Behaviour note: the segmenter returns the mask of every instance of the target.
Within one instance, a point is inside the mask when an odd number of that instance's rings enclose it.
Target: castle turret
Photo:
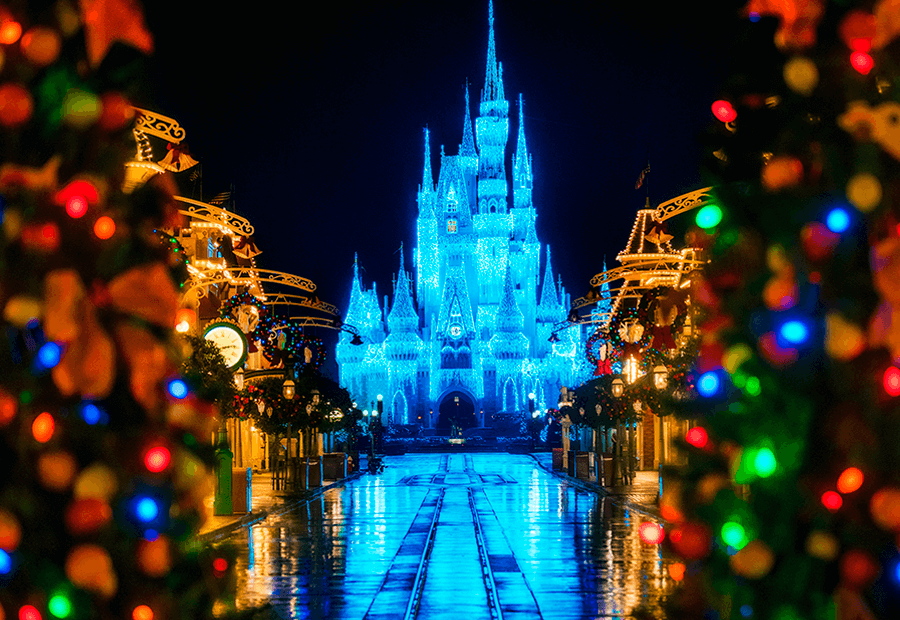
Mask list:
[[[496,58],[493,22],[493,5],[492,0],[489,5],[489,40],[485,81],[479,111],[479,116],[476,120],[476,134],[479,155],[478,192],[478,213],[506,213],[508,208],[507,199],[507,185],[505,169],[505,150],[508,138],[509,122],[508,118],[509,104],[505,99],[502,76],[502,66]]]

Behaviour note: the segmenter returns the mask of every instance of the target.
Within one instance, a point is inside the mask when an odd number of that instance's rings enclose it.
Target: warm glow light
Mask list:
[[[862,75],[868,75],[874,66],[874,61],[870,55],[861,51],[856,51],[851,54],[850,61],[853,68]]]
[[[711,108],[714,115],[717,119],[724,123],[728,123],[733,121],[736,119],[737,113],[734,109],[731,103],[725,100],[717,100],[712,104]]]
[[[708,442],[708,434],[705,428],[697,426],[688,430],[685,436],[686,442],[695,447],[700,448],[704,448]]]
[[[52,415],[47,412],[43,412],[36,417],[32,425],[32,432],[35,440],[41,443],[45,443],[50,440],[53,435],[55,428],[55,421]]]
[[[76,219],[84,216],[88,208],[88,201],[84,196],[78,195],[72,195],[66,202],[66,211],[69,216]]]
[[[891,365],[885,372],[883,376],[883,385],[886,392],[893,397],[900,395],[900,368]]]
[[[851,493],[857,490],[862,486],[864,479],[864,475],[862,471],[855,467],[849,467],[840,474],[836,487],[839,492],[845,494]]]
[[[832,491],[827,491],[821,495],[821,503],[831,512],[835,512],[842,507],[843,500],[839,493]]]
[[[132,620],[153,620],[154,616],[153,610],[149,606],[145,605],[139,605],[134,608],[132,615]]]
[[[22,26],[18,22],[8,19],[1,22],[0,25],[0,44],[9,45],[13,44],[21,37],[22,31]]]
[[[94,233],[99,239],[104,240],[109,239],[115,233],[116,225],[113,219],[108,216],[102,216],[95,222],[94,229]]]
[[[662,526],[653,522],[644,522],[639,527],[639,534],[642,541],[648,544],[655,545],[661,543],[665,536],[665,532]]]

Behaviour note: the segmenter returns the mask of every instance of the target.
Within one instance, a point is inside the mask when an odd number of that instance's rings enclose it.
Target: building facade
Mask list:
[[[432,171],[429,132],[425,131],[423,180],[418,192],[412,270],[408,273],[403,250],[393,286],[393,301],[380,303],[374,282],[368,289],[362,281],[355,261],[345,322],[359,330],[364,345],[353,345],[348,334],[343,335],[336,352],[341,384],[349,390],[361,409],[373,409],[381,396],[384,423],[416,424],[429,428],[492,426],[498,414],[527,415],[530,409],[556,408],[561,385],[574,386],[590,376],[583,358],[583,338],[579,329],[563,329],[551,344],[553,329],[566,320],[569,299],[561,283],[555,280],[549,246],[542,246],[535,231],[537,211],[532,199],[534,176],[532,157],[527,150],[521,94],[518,101],[517,136],[508,177],[506,159],[510,130],[510,106],[504,94],[502,67],[496,57],[491,3],[486,75],[473,127],[467,87],[460,146],[456,155],[441,154],[436,184]]]

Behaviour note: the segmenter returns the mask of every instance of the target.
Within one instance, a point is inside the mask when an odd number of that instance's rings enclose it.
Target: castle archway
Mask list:
[[[451,391],[444,396],[440,402],[437,429],[438,434],[450,433],[454,426],[460,431],[477,425],[477,419],[475,415],[475,404],[471,396],[461,391]]]

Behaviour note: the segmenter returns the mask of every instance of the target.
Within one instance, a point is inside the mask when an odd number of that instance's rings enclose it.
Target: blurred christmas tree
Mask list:
[[[669,487],[660,504],[664,516],[675,522],[667,540],[682,561],[672,566],[673,575],[685,580],[671,618],[884,619],[900,617],[900,232],[900,6],[895,0],[857,3],[819,0],[751,0],[744,10],[732,74],[712,110],[718,121],[708,136],[710,172],[719,203],[701,212],[687,242],[707,249],[711,264],[694,285],[691,298],[701,313],[702,346],[695,367],[696,396],[684,412],[698,423],[684,438],[690,457],[678,484]]]
[[[0,5],[0,306],[5,342],[0,351],[0,618],[130,618],[137,620],[210,617],[230,581],[230,560],[220,552],[192,550],[191,541],[206,512],[204,501],[210,492],[208,440],[215,425],[215,408],[195,397],[176,373],[183,352],[173,337],[179,298],[173,275],[183,264],[154,231],[176,225],[177,212],[164,176],[129,193],[122,191],[126,162],[135,156],[134,106],[148,106],[142,91],[145,56],[153,43],[134,0],[12,2]]]

